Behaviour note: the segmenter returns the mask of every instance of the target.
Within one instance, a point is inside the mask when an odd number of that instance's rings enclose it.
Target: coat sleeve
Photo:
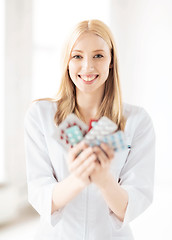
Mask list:
[[[32,104],[32,105],[26,114],[24,123],[25,135],[25,142],[26,164],[27,175],[28,191],[28,200],[33,207],[40,215],[41,219],[49,223],[53,226],[61,219],[62,210],[60,210],[51,214],[52,204],[52,194],[55,184],[58,184],[56,178],[54,177],[53,170],[46,143],[44,135],[44,131],[39,110],[39,102],[37,102]]]
[[[135,127],[134,135],[132,140],[131,147],[128,157],[120,175],[120,183],[121,187],[127,191],[129,199],[123,223],[116,217],[114,213],[110,211],[110,216],[114,227],[119,230],[138,216],[147,209],[147,208],[151,203],[153,199],[154,174],[155,152],[155,137],[154,130],[151,119],[147,113],[143,109],[141,112]]]

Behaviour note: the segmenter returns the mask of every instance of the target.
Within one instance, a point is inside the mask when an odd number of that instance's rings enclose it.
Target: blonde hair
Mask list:
[[[104,39],[108,45],[111,52],[111,67],[109,70],[109,74],[108,78],[105,83],[104,95],[97,114],[96,118],[100,118],[102,116],[106,116],[116,123],[118,125],[118,129],[124,130],[125,124],[125,120],[123,114],[121,92],[120,84],[119,80],[117,59],[116,52],[115,44],[112,33],[105,23],[99,20],[90,20],[86,21],[83,21],[77,24],[68,41],[65,48],[63,57],[62,62],[62,75],[60,87],[58,92],[56,98],[52,99],[45,99],[51,101],[56,101],[58,106],[54,118],[55,124],[58,125],[66,118],[69,113],[75,113],[79,118],[83,120],[83,119],[78,109],[76,97],[76,90],[74,84],[70,78],[68,70],[68,66],[70,58],[71,51],[76,41],[82,33],[89,32],[93,33]]]

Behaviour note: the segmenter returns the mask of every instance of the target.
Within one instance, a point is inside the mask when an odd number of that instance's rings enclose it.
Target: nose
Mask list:
[[[93,70],[94,70],[94,64],[92,59],[88,57],[85,57],[82,62],[82,69],[87,72],[89,72]]]

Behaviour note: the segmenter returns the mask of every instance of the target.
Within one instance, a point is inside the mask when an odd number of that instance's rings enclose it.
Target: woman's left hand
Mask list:
[[[114,157],[114,150],[107,145],[108,144],[103,143],[99,146],[101,146],[101,148],[97,146],[93,147],[93,150],[94,152],[97,156],[98,160],[96,161],[96,165],[95,169],[90,176],[91,181],[94,183],[99,187],[103,187],[104,183],[105,185],[106,180],[110,174],[110,166],[111,162]]]

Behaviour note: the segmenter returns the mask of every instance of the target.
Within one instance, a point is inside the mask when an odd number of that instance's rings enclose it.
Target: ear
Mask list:
[[[109,69],[113,68],[113,63],[111,63],[110,62]]]
[[[113,58],[112,56],[111,59],[109,66],[109,69],[113,68],[114,65]]]

